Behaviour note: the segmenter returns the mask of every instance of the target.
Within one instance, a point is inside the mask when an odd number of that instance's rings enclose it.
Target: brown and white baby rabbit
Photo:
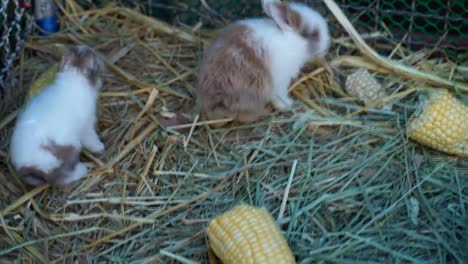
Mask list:
[[[103,62],[89,47],[81,45],[72,47],[63,57],[60,68],[54,81],[29,101],[19,116],[12,136],[10,148],[11,160],[18,174],[26,183],[35,186],[47,183],[54,185],[65,185],[78,180],[87,174],[88,169],[79,159],[81,148],[84,147],[95,153],[104,151],[104,145],[99,138],[95,130],[96,116],[96,104],[99,91],[102,86],[102,75],[104,68]]]
[[[326,21],[319,13],[303,4],[297,3],[283,3],[278,0],[262,0],[263,11],[271,18],[253,18],[240,20],[224,28],[207,50],[199,68],[198,79],[198,95],[201,113],[210,119],[217,119],[230,118],[243,122],[254,121],[267,113],[265,108],[266,104],[271,102],[278,109],[286,109],[292,107],[293,101],[288,95],[288,88],[293,78],[297,77],[304,64],[310,60],[323,56],[328,52],[330,40],[328,25]]]

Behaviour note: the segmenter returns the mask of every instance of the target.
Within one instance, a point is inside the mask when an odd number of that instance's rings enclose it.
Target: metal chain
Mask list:
[[[1,66],[3,67],[0,71],[0,76],[2,76],[2,78],[5,71],[5,64],[7,63],[6,58],[9,54],[9,38],[12,30],[8,25],[7,20],[8,22],[8,16],[7,9],[9,0],[2,0],[2,4],[0,7],[0,20],[2,23],[1,28],[2,26],[2,32],[3,32],[1,37],[0,46],[3,49],[1,54],[3,55],[1,59],[3,65]]]
[[[2,67],[0,70],[0,93],[4,93],[4,82],[12,65],[14,60],[21,50],[23,46],[26,34],[30,32],[31,28],[31,19],[24,7],[20,5],[19,0],[2,0],[0,8],[0,18],[2,31],[2,35],[0,37],[0,59]],[[10,9],[13,13],[8,13]],[[28,3],[31,1],[23,1]],[[22,26],[22,22],[24,22],[24,26]]]

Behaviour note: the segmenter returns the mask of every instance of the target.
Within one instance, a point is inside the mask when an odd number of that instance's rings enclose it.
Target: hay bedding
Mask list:
[[[412,87],[420,87],[420,83],[404,80],[388,74],[378,76],[392,95],[384,100],[396,98],[393,110],[364,109],[355,100],[346,96],[339,77],[348,73],[348,68],[332,69],[333,63],[308,65],[291,89],[296,101],[295,111],[283,114],[277,113],[255,124],[236,124],[220,129],[212,129],[196,116],[194,108],[194,75],[196,64],[208,35],[184,32],[130,10],[113,6],[84,12],[76,5],[70,5],[64,16],[65,30],[47,39],[30,38],[15,73],[26,87],[59,58],[62,45],[80,43],[89,44],[107,58],[109,69],[99,105],[99,131],[107,147],[100,157],[85,152],[82,157],[93,170],[88,178],[65,188],[40,187],[33,189],[26,187],[14,177],[8,162],[7,146],[15,112],[2,120],[2,142],[0,170],[2,196],[0,218],[0,262],[14,261],[44,263],[128,262],[135,263],[207,263],[210,256],[204,230],[211,218],[241,202],[267,207],[280,224],[299,262],[308,263],[320,260],[343,263],[358,261],[385,263],[404,262],[461,263],[466,256],[466,226],[468,161],[430,151],[408,140],[404,131],[405,122],[413,111],[417,96]],[[461,79],[454,62],[434,60],[415,61],[422,53],[401,56],[403,52],[393,55],[401,61],[435,71],[443,78]],[[351,60],[338,53],[339,47],[355,48],[349,38],[339,38],[328,59],[337,64],[371,63],[358,56]],[[192,122],[177,132],[169,128],[186,121]],[[389,71],[379,64],[374,70]],[[289,192],[285,192],[289,180],[291,184]]]

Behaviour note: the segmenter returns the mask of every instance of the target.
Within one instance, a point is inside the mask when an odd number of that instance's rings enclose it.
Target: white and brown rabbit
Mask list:
[[[201,113],[209,119],[218,119],[229,118],[243,122],[253,121],[267,114],[265,107],[270,102],[278,109],[286,109],[292,107],[293,101],[288,95],[288,88],[292,80],[296,78],[304,64],[310,60],[318,58],[328,53],[330,42],[329,30],[326,20],[316,11],[301,3],[283,3],[278,0],[262,0],[263,11],[271,18],[253,18],[240,20],[222,29],[211,45],[207,50],[199,67],[198,78],[198,95]]]
[[[103,83],[102,78],[104,67],[103,61],[87,46],[79,45],[69,49],[63,57],[59,70],[54,81],[29,101],[18,117],[11,141],[10,148],[11,160],[18,174],[26,183],[35,186],[47,183],[54,185],[65,185],[78,180],[87,174],[88,170],[79,158],[82,147],[97,153],[104,151],[104,145],[99,138],[95,130],[96,116],[96,106],[98,95]]]

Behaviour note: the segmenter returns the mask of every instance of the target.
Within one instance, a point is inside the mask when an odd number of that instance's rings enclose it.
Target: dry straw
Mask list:
[[[106,152],[98,157],[84,151],[82,158],[93,170],[86,179],[65,188],[42,187],[31,189],[16,178],[8,160],[8,140],[18,109],[1,118],[0,173],[2,198],[0,202],[0,262],[17,260],[40,263],[128,262],[133,263],[205,263],[213,259],[204,232],[210,220],[241,202],[264,207],[275,217],[299,263],[328,262],[440,262],[461,263],[466,258],[463,237],[466,224],[468,161],[427,149],[406,137],[405,125],[416,106],[419,92],[426,89],[453,88],[462,96],[468,90],[461,66],[446,58],[429,58],[425,50],[409,51],[400,45],[390,51],[392,59],[379,55],[366,44],[332,0],[324,1],[336,19],[350,35],[337,38],[327,60],[307,65],[289,90],[296,100],[294,111],[282,114],[272,111],[272,115],[254,124],[232,124],[224,128],[212,129],[204,119],[197,119],[194,84],[197,61],[213,32],[203,32],[198,25],[192,31],[175,27],[114,3],[100,9],[84,10],[72,0],[67,0],[61,23],[64,30],[48,38],[30,37],[21,58],[12,72],[25,88],[58,60],[65,45],[81,43],[91,46],[105,58],[109,70],[99,104],[99,132],[106,145]],[[388,93],[380,102],[363,106],[344,92],[342,79],[357,67],[366,68],[376,75]],[[380,110],[373,106],[392,101],[392,110]],[[340,52],[346,46],[347,53]]]

